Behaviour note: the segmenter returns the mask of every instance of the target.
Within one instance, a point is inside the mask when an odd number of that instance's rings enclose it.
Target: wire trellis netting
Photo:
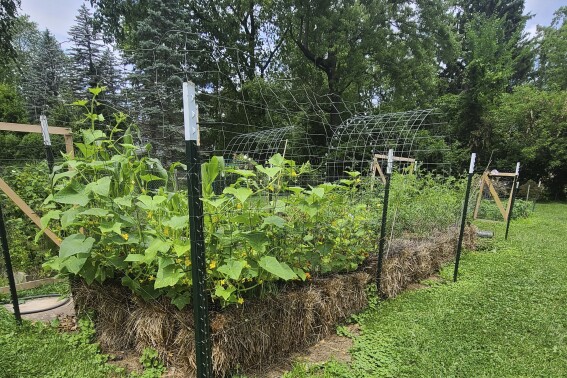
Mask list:
[[[326,157],[327,172],[330,179],[335,179],[343,177],[346,170],[354,170],[367,174],[371,172],[373,163],[378,162],[383,170],[386,163],[385,157],[389,149],[393,149],[395,157],[415,160],[406,160],[397,165],[398,169],[406,167],[413,163],[415,169],[421,168],[430,171],[446,171],[448,165],[443,158],[449,147],[444,143],[444,136],[440,133],[444,125],[440,118],[441,114],[434,109],[427,109],[393,113],[370,115],[355,115],[339,126],[334,133],[331,139]],[[374,155],[380,155],[377,160]]]

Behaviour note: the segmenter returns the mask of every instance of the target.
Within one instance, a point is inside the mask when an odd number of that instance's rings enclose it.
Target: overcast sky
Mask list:
[[[68,40],[67,32],[73,24],[77,11],[83,3],[89,5],[88,1],[78,0],[21,0],[21,13],[30,15],[32,21],[37,22],[41,30],[48,28],[57,38],[61,42]],[[526,28],[528,32],[534,33],[537,25],[549,25],[553,16],[553,12],[561,6],[567,6],[567,0],[526,0],[526,13],[531,13],[535,15],[528,23]],[[67,46],[63,45],[64,49]]]

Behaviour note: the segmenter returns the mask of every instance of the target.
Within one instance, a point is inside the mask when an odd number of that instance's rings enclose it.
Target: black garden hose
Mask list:
[[[67,297],[66,299],[52,306],[41,309],[35,310],[21,311],[20,314],[23,315],[32,314],[49,311],[60,307],[70,302],[70,297]],[[24,301],[26,300],[44,298],[61,297],[61,294],[57,294],[53,293],[51,294],[47,294],[31,296],[23,297],[22,297],[18,299]]]

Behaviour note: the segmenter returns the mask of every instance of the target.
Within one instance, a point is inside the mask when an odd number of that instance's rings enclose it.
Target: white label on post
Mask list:
[[[516,169],[515,173],[517,177],[519,175],[520,163],[521,162],[517,162]]]
[[[393,149],[389,149],[388,155],[387,168],[387,174],[391,174],[392,173],[393,165]]]
[[[191,140],[198,141],[198,125],[197,121],[198,117],[197,113],[195,97],[195,87],[194,83],[190,82],[183,82],[183,105],[184,117],[185,139],[186,141]]]
[[[45,115],[40,115],[40,121],[42,132],[43,139],[45,147],[46,146],[51,146],[50,135],[49,135],[47,119]]]
[[[475,173],[474,172],[476,156],[476,153],[472,153],[471,156],[470,164],[469,169],[469,174]]]

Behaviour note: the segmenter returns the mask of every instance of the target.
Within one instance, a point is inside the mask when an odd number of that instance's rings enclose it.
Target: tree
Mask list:
[[[83,95],[88,88],[93,88],[100,84],[102,85],[99,64],[102,53],[103,45],[100,34],[94,31],[92,16],[90,10],[83,4],[79,10],[75,20],[75,24],[69,29],[69,35],[73,44],[70,50],[70,56],[72,63],[72,76],[70,79],[73,91],[77,94]]]
[[[452,61],[445,61],[446,66],[441,76],[446,82],[446,87],[442,90],[447,90],[451,93],[457,94],[463,91],[465,78],[465,70],[469,61],[466,55],[470,53],[467,31],[479,24],[479,19],[485,19],[498,20],[500,31],[499,41],[507,46],[510,51],[512,59],[512,75],[509,79],[509,89],[514,85],[523,83],[532,72],[534,56],[532,42],[524,31],[526,23],[532,16],[523,14],[525,0],[457,0],[454,10],[455,14],[455,31],[461,44],[461,54],[456,56]]]
[[[42,34],[36,46],[34,46],[31,53],[30,60],[23,68],[24,74],[22,80],[22,92],[27,104],[29,117],[31,121],[38,120],[41,114],[49,115],[54,109],[68,101],[68,82],[67,78],[68,72],[68,58],[64,53],[55,37],[46,29]]]
[[[405,109],[429,103],[435,94],[435,80],[438,59],[451,44],[451,35],[445,20],[446,9],[442,1],[389,1],[377,0],[336,2],[329,0],[316,2],[300,0],[286,2],[287,6],[282,12],[280,24],[283,29],[288,29],[289,43],[286,48],[293,60],[287,60],[293,74],[306,78],[306,71],[312,77],[310,69],[305,69],[305,61],[322,74],[328,100],[329,122],[332,128],[338,126],[344,118],[341,114],[341,103],[345,100],[371,103],[390,104],[389,109]],[[302,59],[292,58],[290,44],[296,48]],[[325,130],[328,139],[330,130]],[[320,82],[321,78],[315,78],[316,82]]]
[[[441,74],[442,81],[441,92],[450,92],[440,99],[440,105],[446,108],[451,121],[452,133],[460,146],[477,152],[481,160],[487,161],[494,149],[494,134],[490,124],[486,119],[488,112],[498,105],[502,93],[511,91],[513,87],[527,80],[528,74],[531,70],[533,59],[533,50],[530,42],[523,31],[526,21],[530,16],[523,16],[524,0],[509,0],[501,1],[483,0],[463,1],[458,2],[456,17],[456,31],[461,44],[460,52],[453,61],[449,61]]]
[[[537,89],[530,85],[515,87],[512,93],[503,93],[498,107],[494,107],[487,116],[487,120],[494,131],[495,137],[493,158],[496,166],[512,169],[519,160],[521,164],[521,175],[522,179],[542,180],[546,186],[551,199],[565,199],[567,186],[567,114],[564,109],[567,102],[567,91],[545,91]]]
[[[11,44],[14,50],[13,59],[4,59],[0,58],[0,82],[7,83],[15,86],[19,86],[21,81],[24,66],[31,60],[32,50],[38,43],[41,34],[37,28],[37,24],[29,20],[29,16],[25,15],[17,18],[14,22],[12,30]]]
[[[16,52],[12,44],[12,40],[14,35],[14,26],[17,16],[17,11],[20,6],[21,2],[20,0],[0,0],[0,63],[4,64],[8,61],[15,58]]]
[[[196,64],[194,51],[196,46],[194,30],[188,8],[180,1],[148,0],[145,17],[141,18],[132,28],[124,39],[124,46],[129,46],[125,53],[125,59],[135,67],[128,78],[132,84],[132,90],[130,96],[138,114],[139,123],[145,137],[150,139],[156,149],[156,154],[166,161],[178,160],[178,154],[182,152],[183,123],[181,90],[183,81],[189,78],[195,81],[199,79],[194,73]]]
[[[546,27],[538,26],[537,38],[539,43],[538,50],[538,76],[537,74],[538,85],[542,88],[556,90],[567,90],[567,63],[565,58],[567,55],[567,7],[562,7],[557,10],[550,26]]]
[[[111,117],[115,108],[120,102],[117,95],[122,85],[121,78],[116,68],[117,60],[109,47],[105,47],[101,34],[95,29],[93,17],[90,10],[83,3],[76,17],[76,22],[70,29],[69,34],[73,43],[69,55],[71,63],[70,76],[70,84],[75,98],[82,98],[88,93],[87,89],[99,86],[107,88],[96,99],[102,105],[93,110],[98,114],[102,114],[106,118]]]
[[[15,88],[6,84],[0,84],[0,121],[4,122],[19,123],[25,123],[27,120],[27,116],[23,99],[22,99]]]

